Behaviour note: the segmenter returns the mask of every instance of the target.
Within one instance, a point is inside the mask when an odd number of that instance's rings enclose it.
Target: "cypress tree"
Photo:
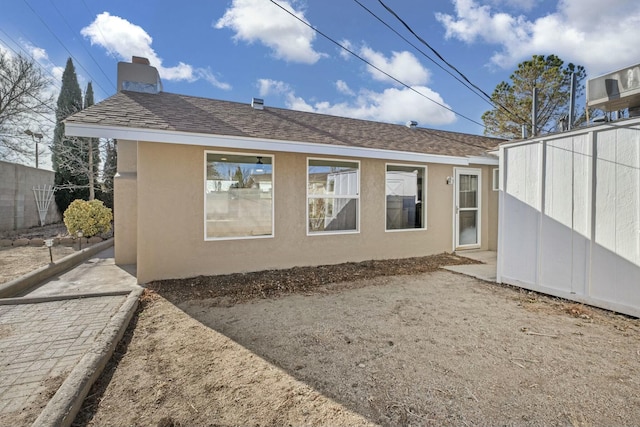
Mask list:
[[[88,188],[72,188],[78,185],[86,186],[87,182],[73,170],[74,157],[81,157],[77,142],[65,136],[65,130],[63,120],[82,109],[83,105],[82,95],[72,60],[68,58],[62,78],[61,90],[57,101],[56,116],[56,125],[54,133],[52,156],[52,163],[55,173],[55,185],[71,187],[58,189],[55,194],[55,199],[59,210],[62,214],[72,201],[79,198],[88,199]]]

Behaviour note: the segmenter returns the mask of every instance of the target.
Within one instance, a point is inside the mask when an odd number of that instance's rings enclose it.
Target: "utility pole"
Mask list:
[[[538,102],[538,88],[534,86],[533,90],[532,115],[532,135],[533,137],[537,136],[537,124]]]
[[[575,109],[576,87],[576,77],[575,73],[571,73],[570,88],[570,97],[569,112],[568,125],[567,129],[571,131],[575,118]]]

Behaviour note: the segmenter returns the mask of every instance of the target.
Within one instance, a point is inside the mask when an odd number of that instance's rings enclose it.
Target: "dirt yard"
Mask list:
[[[373,262],[315,269],[303,269],[151,283],[137,316],[108,368],[93,388],[74,424],[96,426],[137,425],[163,426],[298,425],[638,425],[640,421],[640,320],[474,279],[434,268],[439,263],[460,262],[449,255],[406,262]],[[409,275],[396,275],[401,271],[416,273]]]
[[[39,268],[46,266],[50,263],[50,257],[48,248],[41,246],[37,247],[29,246],[11,246],[7,247],[0,247],[0,283],[5,283]],[[0,239],[5,238],[13,239],[22,238],[41,238],[62,237],[67,236],[67,230],[63,223],[51,224],[44,227],[36,227],[28,229],[13,231],[0,232]],[[52,247],[52,256],[54,261],[73,253],[78,249],[77,245],[71,247],[59,245]]]

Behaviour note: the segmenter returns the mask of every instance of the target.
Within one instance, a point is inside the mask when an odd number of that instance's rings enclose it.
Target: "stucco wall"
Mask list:
[[[114,178],[114,253],[116,263],[120,265],[127,264],[136,264],[137,238],[137,141],[118,140],[118,146],[117,172]]]
[[[360,165],[360,233],[354,234],[306,236],[306,187],[307,155],[286,153],[259,153],[274,155],[274,182],[275,226],[273,238],[214,241],[204,241],[204,147],[140,142],[137,147],[137,264],[138,280],[142,283],[161,278],[174,278],[282,268],[304,265],[317,265],[374,259],[412,257],[453,250],[453,185],[446,185],[447,176],[453,176],[453,165],[427,165],[427,230],[385,232],[385,160],[362,159]],[[490,227],[484,224],[482,231],[483,248],[489,247]],[[486,220],[489,204],[487,191],[483,191],[483,224]],[[490,168],[484,167],[483,179],[487,183]],[[123,236],[117,230],[116,242]],[[492,211],[497,212],[497,204]]]
[[[0,161],[0,230],[5,231],[40,226],[40,220],[33,190],[34,186],[54,185],[54,172],[22,165]],[[61,221],[61,216],[58,211],[54,200],[52,200],[45,220],[47,224]]]

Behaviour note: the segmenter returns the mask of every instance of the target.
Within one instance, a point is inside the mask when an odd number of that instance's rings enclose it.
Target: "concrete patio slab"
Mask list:
[[[478,279],[492,282],[496,282],[497,278],[497,253],[494,251],[477,251],[462,251],[456,252],[456,254],[462,256],[482,262],[482,264],[457,265],[444,267],[444,269],[474,277]]]

